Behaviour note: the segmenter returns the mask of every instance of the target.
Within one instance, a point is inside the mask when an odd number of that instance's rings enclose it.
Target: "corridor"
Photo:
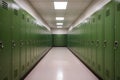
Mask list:
[[[29,74],[24,80],[98,80],[98,79],[87,67],[70,52],[68,48],[64,47],[53,47],[48,53],[37,65]]]

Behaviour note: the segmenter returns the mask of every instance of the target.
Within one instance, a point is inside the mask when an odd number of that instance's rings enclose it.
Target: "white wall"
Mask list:
[[[68,30],[69,29],[52,29],[51,32],[52,30],[52,34],[67,34]]]

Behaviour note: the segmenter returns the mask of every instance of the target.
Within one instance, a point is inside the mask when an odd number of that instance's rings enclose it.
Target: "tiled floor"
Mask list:
[[[81,62],[65,47],[55,47],[53,48],[49,51],[49,52],[39,63],[31,72],[25,79],[26,80],[98,80],[98,78],[85,67],[82,62]]]

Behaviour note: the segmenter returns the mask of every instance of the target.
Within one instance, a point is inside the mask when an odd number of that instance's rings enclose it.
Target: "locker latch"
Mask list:
[[[96,45],[98,48],[99,44],[99,40],[97,40],[96,43],[97,43]]]
[[[107,41],[105,39],[104,43],[104,47],[108,46],[107,45]]]
[[[12,47],[13,49],[16,45],[15,41],[12,41]]]
[[[0,41],[0,48],[3,49],[4,47],[3,43],[4,42]]]
[[[117,49],[119,45],[117,40],[116,42],[115,40],[114,45],[115,49]]]
[[[94,43],[94,41],[91,41],[91,45],[95,44]]]
[[[21,48],[24,44],[22,40],[20,42],[20,46]]]

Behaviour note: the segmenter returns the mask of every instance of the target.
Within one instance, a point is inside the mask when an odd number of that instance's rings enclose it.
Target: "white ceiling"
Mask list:
[[[91,3],[91,2],[95,0],[67,0],[68,2],[67,9],[65,10],[56,10],[54,9],[54,5],[53,3],[55,0],[25,0],[28,1],[31,5],[41,17],[50,28],[57,28],[56,26],[56,22],[58,22],[54,19],[57,17],[64,17],[65,19],[65,20],[61,22],[65,23],[63,24],[63,28],[69,28],[80,16],[86,9]],[[56,0],[58,1],[67,1],[65,0]]]
[[[63,21],[64,25],[63,23],[63,29],[67,30],[68,29],[70,30],[83,21],[88,17],[94,13],[95,11],[99,9],[111,0],[13,0],[29,13],[34,17],[35,17],[36,20],[40,22],[40,24],[45,26],[48,30],[55,30],[57,29],[56,22],[57,22],[55,18],[58,17],[65,17],[65,20]],[[65,10],[56,10],[55,11],[53,2],[55,1],[68,1],[67,9]]]

